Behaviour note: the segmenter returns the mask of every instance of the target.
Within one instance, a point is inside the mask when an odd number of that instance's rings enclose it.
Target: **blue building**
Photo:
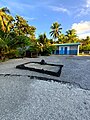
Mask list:
[[[80,43],[66,43],[62,44],[53,44],[58,48],[52,53],[59,55],[79,55],[79,47]]]

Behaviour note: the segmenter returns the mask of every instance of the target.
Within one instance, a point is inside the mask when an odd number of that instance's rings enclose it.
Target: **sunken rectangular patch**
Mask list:
[[[16,68],[27,70],[33,71],[41,73],[55,76],[59,77],[60,76],[63,65],[49,64],[45,62],[44,64],[40,62],[29,62],[27,63],[26,63],[16,66]]]

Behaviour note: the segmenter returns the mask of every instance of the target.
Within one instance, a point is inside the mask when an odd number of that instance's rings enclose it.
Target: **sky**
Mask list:
[[[12,16],[15,17],[15,15],[19,15],[23,17],[28,21],[29,25],[32,25],[36,27],[36,37],[37,37],[41,34],[46,33],[47,37],[51,37],[50,36],[49,34],[51,25],[55,22],[59,22],[57,23],[61,24],[62,29],[62,33],[66,34],[65,33],[66,31],[70,29],[75,29],[77,31],[77,35],[81,38],[85,38],[86,36],[90,36],[90,0],[0,0],[0,8],[3,7],[8,7],[10,11]]]

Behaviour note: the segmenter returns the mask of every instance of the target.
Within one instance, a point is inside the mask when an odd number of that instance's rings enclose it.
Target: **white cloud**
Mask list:
[[[70,14],[69,10],[63,7],[53,6],[49,6],[49,9],[50,7],[53,11],[66,13],[69,14]]]
[[[32,20],[36,20],[36,18],[24,16],[21,16],[27,20],[34,21]]]
[[[72,25],[72,29],[75,29],[79,37],[85,37],[89,35],[90,37],[90,21],[82,21],[79,23],[75,23]]]
[[[77,9],[78,14],[75,16],[78,17],[88,15],[89,15],[90,11],[90,0],[84,0],[84,4],[82,6],[81,5],[79,9]]]
[[[89,8],[90,8],[90,0],[86,0],[86,7]]]
[[[82,33],[84,34],[80,34],[78,35],[80,39],[85,38],[88,36],[90,36],[90,33]]]
[[[90,21],[82,21],[79,23],[75,23],[72,25],[72,29],[75,29],[79,35],[80,32],[81,33],[87,32],[90,31]]]

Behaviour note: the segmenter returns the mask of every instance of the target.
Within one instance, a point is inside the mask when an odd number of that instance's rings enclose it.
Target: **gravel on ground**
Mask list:
[[[82,56],[83,57],[73,56],[43,56],[45,57],[33,58],[15,59],[0,63],[0,120],[90,120],[90,57]],[[18,65],[26,62],[35,61],[39,61],[39,63],[41,59],[45,59],[46,62],[51,63],[58,64],[62,64],[65,66],[62,68],[62,72],[60,77],[56,77],[44,74],[31,71],[25,70],[16,69],[16,65]],[[55,83],[54,80],[58,80]],[[46,80],[51,80],[49,81],[44,81]]]

